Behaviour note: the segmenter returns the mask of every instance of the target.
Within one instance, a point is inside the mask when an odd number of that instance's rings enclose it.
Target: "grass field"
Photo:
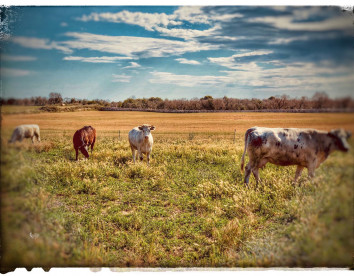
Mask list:
[[[4,105],[0,107],[1,109],[1,113],[4,114],[22,114],[39,113],[40,111],[40,106],[12,106]]]
[[[304,173],[296,187],[292,184],[295,168],[269,165],[260,173],[263,183],[257,187],[252,177],[249,190],[243,185],[240,161],[243,150],[243,134],[246,129],[253,126],[288,127],[308,127],[328,130],[341,127],[354,131],[353,114],[272,114],[264,113],[169,114],[134,112],[109,112],[88,111],[84,112],[25,114],[2,114],[1,195],[2,267],[101,266],[132,267],[207,267],[302,266],[351,267],[354,242],[352,225],[353,203],[354,153],[333,153],[316,172],[316,178],[310,182]],[[145,161],[132,164],[126,132],[142,122],[156,125],[151,165],[147,166]],[[74,130],[90,124],[97,129],[97,142],[91,159],[85,162],[81,154],[79,162],[75,162],[72,138]],[[13,127],[23,123],[38,123],[41,129],[42,143],[33,145],[28,140],[12,145],[7,144]]]

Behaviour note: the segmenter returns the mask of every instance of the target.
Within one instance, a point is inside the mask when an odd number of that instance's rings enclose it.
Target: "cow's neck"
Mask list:
[[[322,155],[321,162],[325,161],[332,152],[335,151],[334,145],[333,145],[332,141],[327,141],[329,142],[325,143],[322,153]]]
[[[143,136],[141,144],[145,146],[146,145],[148,145],[150,141],[148,140],[150,139],[145,140]]]

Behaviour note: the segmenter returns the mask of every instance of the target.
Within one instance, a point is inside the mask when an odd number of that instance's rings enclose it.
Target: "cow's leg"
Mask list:
[[[250,162],[246,165],[245,170],[245,172],[244,183],[248,186],[250,174],[251,174],[251,166]]]
[[[259,175],[259,168],[258,167],[254,167],[256,168],[252,169],[252,172],[256,180],[257,186],[260,180]]]
[[[75,148],[76,156],[76,161],[78,161],[78,150],[79,149]]]
[[[259,168],[263,168],[267,163],[268,162],[267,159],[261,159],[258,163],[254,163],[252,166],[253,167],[252,172],[256,180],[257,186],[259,182],[261,182],[259,175]]]
[[[40,140],[40,136],[39,133],[35,133],[35,135],[38,143],[39,142],[42,140]]]
[[[150,158],[150,152],[151,154],[150,150],[146,155],[147,155],[147,164],[149,164]]]
[[[31,138],[32,142],[33,145],[34,143],[34,137],[36,136],[32,136]]]
[[[91,146],[91,155],[94,147],[95,142],[95,138],[94,138],[92,143]]]
[[[304,168],[303,166],[298,165],[296,171],[295,175],[294,184],[296,183],[298,179],[301,175],[302,172]]]
[[[133,161],[134,165],[135,164],[136,156],[136,150],[131,146],[132,155]]]
[[[143,161],[143,154],[140,148],[138,148],[138,155],[140,159],[140,161]]]
[[[312,178],[310,179],[314,178],[315,174],[315,166],[316,165],[312,164],[307,167],[308,171],[308,174],[309,178]]]

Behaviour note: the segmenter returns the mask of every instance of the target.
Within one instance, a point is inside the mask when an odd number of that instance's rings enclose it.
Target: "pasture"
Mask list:
[[[352,267],[352,251],[354,240],[352,229],[353,205],[354,150],[347,154],[335,152],[318,168],[314,181],[308,181],[306,169],[295,187],[292,183],[296,167],[277,167],[269,164],[260,173],[263,183],[257,186],[252,175],[249,190],[244,186],[240,163],[244,145],[244,131],[252,126],[316,128],[326,130],[341,127],[354,132],[353,114],[232,113],[165,114],[161,113],[84,111],[76,112],[25,114],[2,114],[1,139],[1,196],[2,268],[21,267],[89,266],[132,267],[236,267],[301,266]],[[144,123],[155,125],[154,144],[150,166],[146,166],[146,159],[133,165],[127,134],[130,129]],[[87,162],[81,154],[77,163],[71,139],[74,132],[85,125],[96,127],[97,139],[93,154]],[[33,145],[28,139],[10,146],[7,142],[15,125],[35,123],[40,126],[42,143]],[[354,146],[352,137],[349,143]]]

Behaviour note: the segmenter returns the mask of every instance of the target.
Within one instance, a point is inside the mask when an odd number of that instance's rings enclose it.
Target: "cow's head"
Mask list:
[[[347,141],[348,138],[351,137],[351,133],[342,129],[338,129],[334,130],[331,130],[328,134],[332,139],[333,140],[335,149],[338,150],[345,152],[348,152],[350,148],[350,147]]]
[[[152,132],[155,128],[156,127],[149,125],[146,124],[142,125],[138,127],[140,131],[141,130],[143,133],[144,139],[147,140],[148,140],[151,130]]]

